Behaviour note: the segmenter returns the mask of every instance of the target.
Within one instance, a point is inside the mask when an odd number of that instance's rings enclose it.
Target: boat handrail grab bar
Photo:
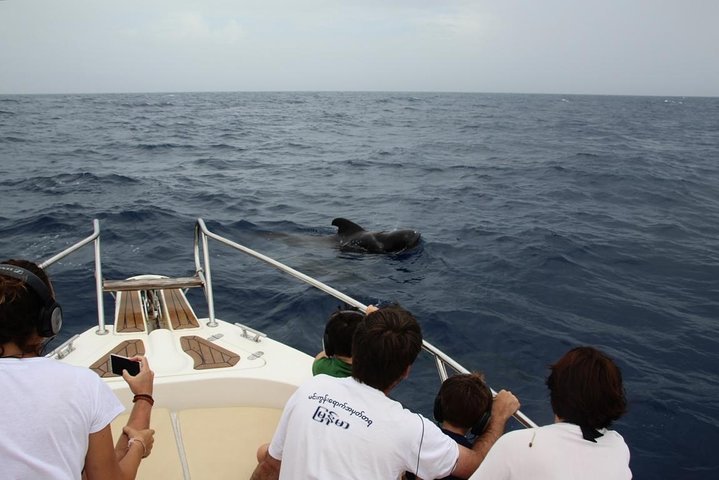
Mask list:
[[[367,306],[343,293],[319,281],[256,251],[209,231],[202,218],[198,218],[195,227],[195,239],[194,248],[196,268],[198,275],[204,275],[208,305],[208,311],[210,312],[208,325],[215,323],[211,284],[211,277],[209,265],[209,256],[207,238],[211,238],[225,245],[238,250],[267,263],[276,268],[342,301],[347,304],[366,312]],[[441,350],[423,339],[422,347],[435,358],[440,378],[443,382],[447,377],[445,364],[460,373],[470,373],[469,371]],[[518,410],[513,417],[525,427],[530,428],[539,426]],[[200,243],[202,243],[203,250],[204,270],[200,258]],[[491,393],[496,394],[493,388]]]
[[[59,253],[40,263],[39,267],[44,269],[73,253],[90,243],[93,242],[94,249],[95,277],[98,319],[98,330],[95,332],[100,335],[108,333],[105,323],[102,281],[102,271],[100,249],[100,228],[98,219],[93,219],[93,233],[84,239],[72,245]]]
[[[211,238],[232,248],[239,250],[268,264],[298,279],[315,287],[336,298],[365,312],[367,306],[337,290],[319,281],[256,251],[209,231],[201,218],[198,218],[195,230],[195,261],[198,274],[203,275],[207,286],[208,304],[212,303],[211,284],[211,277],[209,265],[209,254],[207,250],[207,243],[206,238]],[[203,251],[204,269],[200,260],[199,240],[202,240]],[[210,324],[214,323],[214,306],[207,308],[211,312],[210,319]]]

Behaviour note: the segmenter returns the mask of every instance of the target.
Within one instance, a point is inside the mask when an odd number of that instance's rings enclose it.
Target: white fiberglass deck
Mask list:
[[[138,479],[201,479],[248,478],[256,465],[256,449],[261,443],[270,441],[285,402],[301,382],[310,377],[312,357],[288,346],[229,323],[219,321],[216,327],[207,327],[207,319],[199,319],[197,327],[188,328],[118,333],[111,324],[106,335],[98,335],[93,327],[72,341],[74,350],[61,359],[65,362],[85,366],[105,363],[108,352],[116,350],[118,345],[135,345],[139,341],[155,375],[154,398],[151,426],[156,432],[153,454],[141,463]],[[132,395],[123,379],[109,373],[104,378],[126,407],[126,413],[112,423],[115,439],[121,433],[132,405]],[[217,353],[202,347],[198,353],[184,351],[183,341],[188,338],[232,354],[238,361],[203,369],[207,362],[198,362],[197,355],[213,358]]]

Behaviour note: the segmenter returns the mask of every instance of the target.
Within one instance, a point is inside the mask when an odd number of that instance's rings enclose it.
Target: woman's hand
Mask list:
[[[133,439],[143,446],[143,453],[142,458],[145,458],[150,455],[152,449],[154,444],[154,435],[155,431],[152,429],[146,429],[138,430],[128,426],[124,426],[123,429],[123,433],[129,438],[128,445],[129,450],[129,442],[133,442]]]
[[[150,368],[147,359],[142,356],[136,356],[131,358],[131,360],[140,362],[140,372],[134,376],[131,375],[124,369],[122,376],[128,384],[133,394],[143,394],[152,395],[153,391],[154,373]]]

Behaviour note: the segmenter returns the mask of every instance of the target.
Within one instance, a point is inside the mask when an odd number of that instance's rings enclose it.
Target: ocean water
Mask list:
[[[410,93],[180,93],[156,94],[0,96],[0,256],[44,259],[92,233],[92,218],[101,220],[104,277],[116,279],[147,272],[178,276],[193,273],[193,223],[201,216],[213,231],[273,257],[366,303],[399,302],[417,315],[427,339],[470,369],[483,371],[494,389],[509,388],[522,400],[522,411],[541,425],[553,421],[546,388],[547,366],[574,345],[595,345],[614,357],[623,371],[630,410],[615,426],[630,446],[634,478],[717,479],[719,462],[714,452],[719,437],[719,98],[688,98]],[[340,302],[222,246],[210,245],[218,317],[245,323],[312,354],[320,349],[324,321]],[[91,250],[68,258],[50,269],[67,319],[60,341],[95,324]],[[345,254],[337,249],[331,220],[341,215],[373,231],[412,227],[422,232],[422,244],[416,250],[396,255]],[[438,381],[424,355],[396,394],[405,404],[430,416]],[[193,292],[201,314],[205,301]]]

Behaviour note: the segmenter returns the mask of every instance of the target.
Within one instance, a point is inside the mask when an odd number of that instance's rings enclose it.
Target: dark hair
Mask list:
[[[37,327],[31,319],[38,318],[45,302],[33,289],[28,287],[22,280],[0,275],[0,355],[4,354],[1,344],[13,342],[24,353],[39,353],[42,344],[29,344],[31,337],[37,333]],[[11,259],[0,263],[17,266],[29,271],[41,279],[48,287],[52,295],[52,286],[48,277],[44,270],[34,263],[26,260],[17,260]]]
[[[448,422],[455,426],[468,429],[476,425],[486,412],[491,410],[493,398],[489,387],[485,384],[483,375],[478,373],[460,374],[447,378],[442,384],[437,396],[438,407],[441,412],[442,421]]]
[[[330,317],[325,327],[324,338],[324,345],[325,353],[329,356],[338,355],[348,357],[352,357],[352,341],[355,330],[357,326],[364,317],[362,312],[351,310],[340,310],[333,313]]]
[[[621,372],[614,362],[604,353],[592,347],[578,347],[569,351],[551,367],[551,372],[546,382],[550,392],[551,403],[554,413],[564,421],[588,428],[599,429],[608,427],[626,412],[626,401]]]
[[[382,391],[386,390],[399,381],[406,370],[415,360],[422,348],[422,335],[420,327],[413,315],[406,310],[398,306],[390,306],[378,310],[369,314],[360,322],[355,331],[352,348],[353,357],[352,368],[352,376],[359,381]]]

